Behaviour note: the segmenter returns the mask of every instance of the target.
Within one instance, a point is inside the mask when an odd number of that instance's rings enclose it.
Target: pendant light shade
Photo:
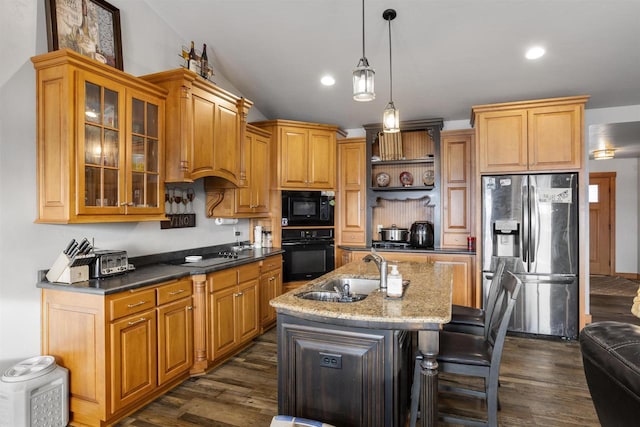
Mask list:
[[[364,0],[362,2],[362,56],[353,72],[353,99],[362,102],[370,101],[375,99],[374,82],[375,71],[371,68],[365,55],[365,41]]]
[[[364,102],[375,99],[374,84],[374,79],[375,71],[369,65],[367,58],[363,56],[356,67],[353,72],[353,100]]]
[[[388,9],[383,12],[383,18],[388,21],[389,31],[389,63],[390,75],[389,79],[390,83],[390,100],[385,109],[383,115],[383,132],[388,133],[395,133],[400,131],[399,120],[399,112],[394,105],[392,87],[393,83],[392,76],[392,60],[391,37],[391,22],[397,15],[395,9]]]
[[[399,132],[399,111],[395,107],[393,101],[390,101],[387,105],[383,113],[383,131],[386,133],[394,133]]]

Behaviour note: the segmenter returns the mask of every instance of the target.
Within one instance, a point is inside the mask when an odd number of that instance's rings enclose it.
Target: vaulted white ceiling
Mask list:
[[[440,117],[446,120],[469,119],[471,106],[480,104],[586,94],[591,96],[587,109],[640,104],[640,0],[365,0],[366,56],[376,71],[376,100],[360,104],[352,100],[351,73],[362,54],[362,1],[356,0],[145,0],[184,40],[195,40],[198,48],[206,41],[210,60],[221,73],[268,117],[336,124],[347,129],[381,121],[381,114],[389,99],[389,53],[387,21],[382,18],[383,10],[393,7],[398,17],[391,23],[393,63],[393,98],[403,120]],[[536,62],[524,58],[525,50],[535,43],[544,46],[547,54]],[[319,81],[323,74],[332,74],[337,81],[333,87],[322,86]]]

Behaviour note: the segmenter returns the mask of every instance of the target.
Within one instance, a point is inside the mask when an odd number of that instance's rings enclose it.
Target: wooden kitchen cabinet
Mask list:
[[[310,189],[335,190],[336,186],[336,141],[337,135],[345,135],[338,127],[330,125],[282,120],[273,120],[253,123],[257,127],[270,131],[272,135],[271,154],[272,169],[276,172],[271,176],[272,188],[296,190]]]
[[[191,278],[187,277],[148,287],[107,295],[76,293],[51,289],[42,289],[42,353],[53,355],[59,364],[70,370],[69,381],[71,425],[110,425],[177,385],[188,377],[193,357],[191,352],[193,347],[191,300],[192,292]]]
[[[63,49],[31,58],[36,70],[37,122],[37,163],[38,223],[75,223],[165,220],[164,211],[164,126],[166,90],[67,49]]]
[[[482,301],[481,289],[475,285],[475,255],[443,254],[429,254],[428,260],[435,263],[447,264],[453,266],[453,274],[452,303],[455,304],[468,306],[481,307]]]
[[[207,81],[187,69],[181,68],[140,77],[168,90],[166,128],[167,143],[166,150],[166,182],[190,182],[201,177],[216,177],[231,182],[235,186],[246,186],[246,166],[243,162],[246,117],[252,105],[251,101],[234,95]]]
[[[158,384],[162,385],[178,377],[191,368],[194,359],[193,354],[194,346],[192,286],[190,278],[185,278],[157,288],[158,306],[157,310],[158,334]]]
[[[208,274],[207,283],[209,297],[208,312],[208,342],[207,357],[210,363],[216,364],[224,360],[246,345],[251,340],[257,336],[260,330],[259,305],[259,283],[260,267],[259,262],[253,263]]]
[[[535,171],[574,170],[581,168],[584,154],[583,149],[583,126],[584,106],[589,97],[585,96],[569,97],[473,106],[471,123],[476,125],[477,156],[479,173],[505,173]]]
[[[261,334],[276,324],[277,316],[275,308],[271,307],[269,302],[282,294],[283,287],[282,276],[282,255],[275,255],[267,258],[262,262],[260,280],[260,314]]]
[[[441,248],[452,248],[467,249],[467,238],[473,234],[473,226],[474,210],[472,204],[474,200],[473,193],[474,188],[473,179],[474,129],[465,130],[443,131],[441,135],[441,157],[442,207]]]
[[[371,245],[372,241],[380,239],[379,226],[390,227],[395,224],[399,228],[410,228],[415,221],[429,221],[433,223],[434,231],[434,247],[440,247],[441,207],[440,162],[440,132],[443,127],[443,119],[426,119],[400,122],[401,131],[397,134],[383,134],[381,123],[363,125],[366,131],[367,189],[367,216],[366,232],[367,245]]]
[[[339,140],[338,145],[338,197],[337,216],[336,220],[338,229],[337,238],[338,245],[366,246],[366,142],[365,138],[350,138]]]
[[[210,178],[205,178],[206,206],[206,213],[208,217],[238,218],[251,217],[265,217],[269,215],[270,201],[270,155],[271,133],[251,125],[246,125],[244,164],[248,166],[246,170],[247,187],[231,188],[223,186],[224,182],[218,179]]]

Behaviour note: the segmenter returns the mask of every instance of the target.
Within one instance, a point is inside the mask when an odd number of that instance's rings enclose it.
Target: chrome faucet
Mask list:
[[[367,255],[362,260],[366,262],[374,261],[380,272],[380,286],[379,286],[382,291],[386,291],[387,285],[387,261],[372,248],[371,253]]]

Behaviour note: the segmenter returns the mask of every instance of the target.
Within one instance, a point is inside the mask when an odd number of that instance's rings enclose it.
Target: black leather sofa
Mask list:
[[[585,375],[595,408],[600,422],[603,427],[614,426],[618,427],[631,426],[640,426],[640,326],[625,323],[610,321],[588,324],[580,333],[579,339],[583,360]]]

